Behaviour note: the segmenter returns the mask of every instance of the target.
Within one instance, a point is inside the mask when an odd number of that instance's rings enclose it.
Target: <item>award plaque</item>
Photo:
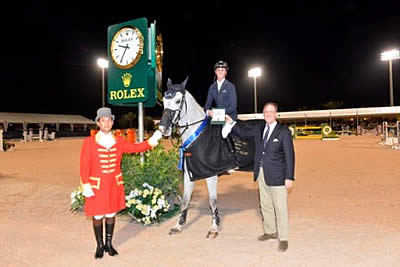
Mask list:
[[[216,125],[221,125],[225,124],[225,109],[215,108],[212,109],[213,114],[211,122],[211,124]]]

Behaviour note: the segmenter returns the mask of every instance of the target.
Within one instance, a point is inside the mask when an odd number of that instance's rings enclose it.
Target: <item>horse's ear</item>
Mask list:
[[[188,80],[189,76],[187,76],[185,80],[181,83],[181,87],[183,91],[184,90],[186,89],[186,84]]]
[[[167,88],[170,88],[172,86],[172,82],[170,78],[168,78],[167,83]]]

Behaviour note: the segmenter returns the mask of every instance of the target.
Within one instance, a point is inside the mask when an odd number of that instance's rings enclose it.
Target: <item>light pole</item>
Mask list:
[[[254,113],[257,113],[257,98],[256,81],[257,77],[261,76],[261,68],[257,67],[253,68],[248,71],[248,76],[254,78]]]
[[[108,68],[108,61],[102,58],[98,58],[97,62],[98,66],[102,69],[102,107],[105,107],[105,86],[104,69],[107,68]]]
[[[392,64],[392,60],[399,59],[400,57],[400,51],[395,49],[392,50],[383,52],[382,54],[381,52],[381,60],[384,61],[389,61],[389,70],[390,88],[390,106],[392,106],[394,105],[393,94],[393,83]]]

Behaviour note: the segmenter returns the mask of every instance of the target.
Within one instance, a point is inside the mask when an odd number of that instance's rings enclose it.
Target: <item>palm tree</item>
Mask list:
[[[118,120],[118,124],[119,124],[121,128],[133,128],[133,123],[134,119],[138,116],[136,114],[132,112],[128,112],[128,113],[122,115],[120,119]],[[128,126],[130,127],[127,127]]]
[[[344,103],[343,101],[330,101],[328,102],[327,102],[321,105],[325,108],[328,109],[338,109],[342,107],[343,107]]]

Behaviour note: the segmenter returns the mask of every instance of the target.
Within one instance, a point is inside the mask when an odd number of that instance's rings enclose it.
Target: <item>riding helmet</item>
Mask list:
[[[229,69],[227,62],[223,61],[224,60],[219,60],[219,61],[215,63],[214,68],[215,71],[217,68],[225,68],[227,72]]]

